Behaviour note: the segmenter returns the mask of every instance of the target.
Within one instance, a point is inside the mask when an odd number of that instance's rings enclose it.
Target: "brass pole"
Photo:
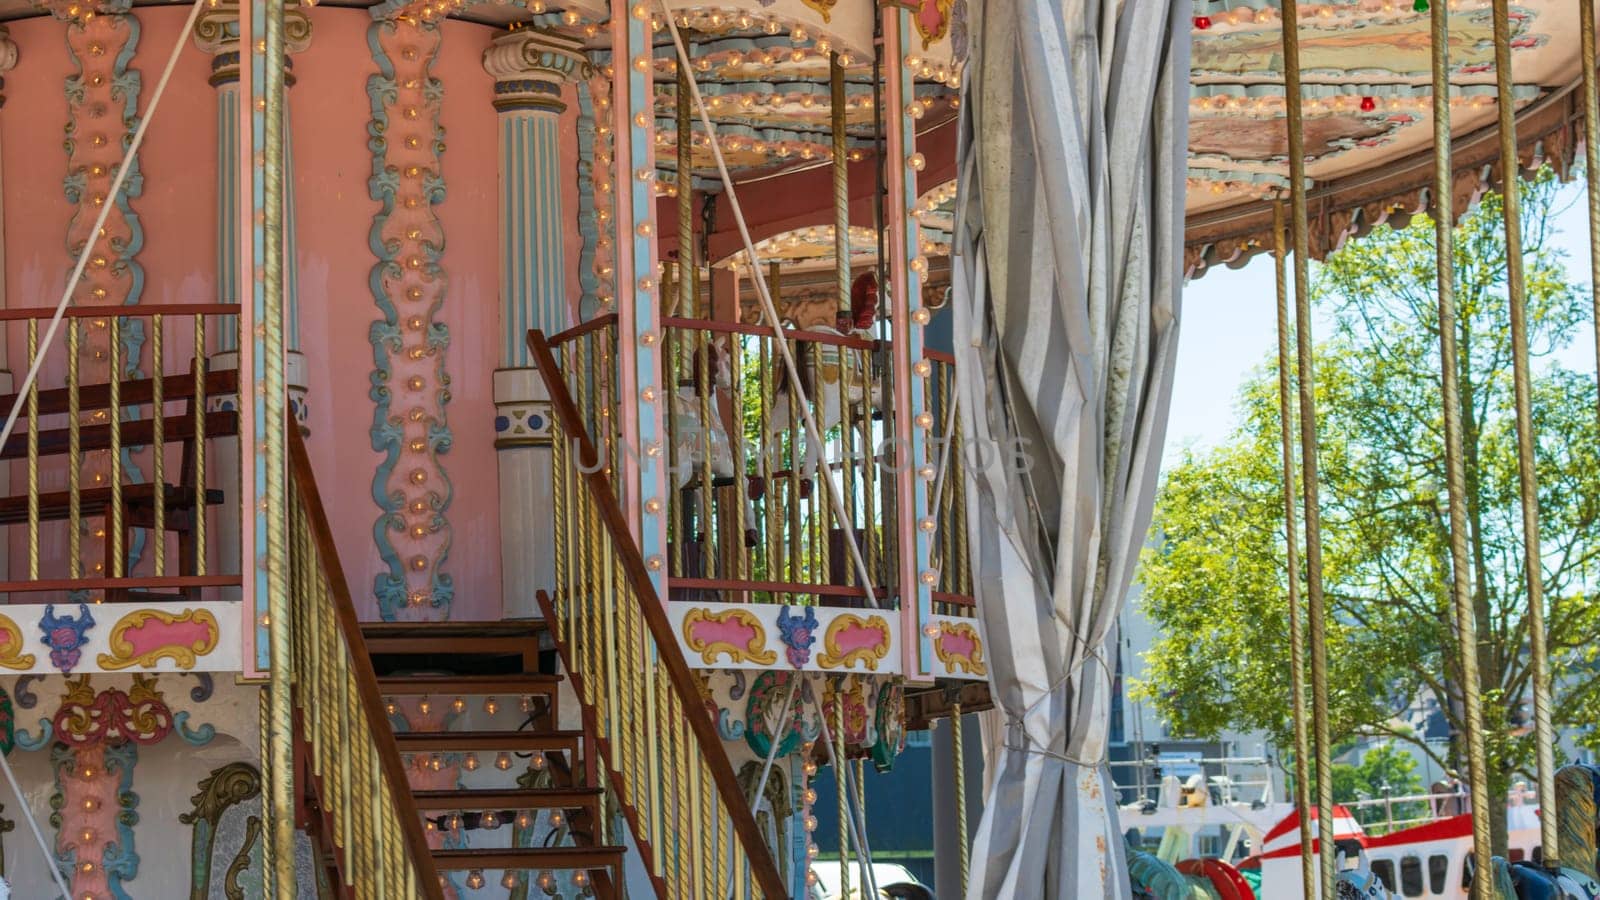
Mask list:
[[[1453,177],[1447,4],[1437,2],[1432,11],[1432,47],[1434,174],[1433,195],[1443,403],[1453,591],[1469,773],[1472,795],[1473,852],[1476,872],[1491,872],[1492,844],[1484,730],[1480,690],[1479,647],[1467,541],[1467,502],[1459,387],[1453,249]],[[1475,900],[1488,900],[1494,895],[1490,878],[1475,878],[1472,889]]]
[[[264,0],[264,42],[250,49],[265,55],[263,181],[264,186],[262,284],[264,300],[262,369],[265,389],[262,401],[265,427],[258,438],[265,446],[266,559],[259,561],[265,567],[270,609],[270,731],[265,735],[274,773],[264,803],[271,811],[272,832],[267,838],[274,846],[275,883],[280,891],[295,883],[295,808],[291,746],[293,731],[291,700],[291,613],[286,574],[287,553],[285,392],[283,315],[284,281],[285,46],[283,33],[285,0]],[[203,507],[195,511],[197,517],[204,514]]]
[[[1503,189],[1503,208],[1506,237],[1506,267],[1512,343],[1520,499],[1523,525],[1524,562],[1527,579],[1528,627],[1534,700],[1538,787],[1540,801],[1553,807],[1555,767],[1550,675],[1546,644],[1541,555],[1539,545],[1538,490],[1531,405],[1531,386],[1520,214],[1520,195],[1508,4],[1507,0],[1494,0],[1493,7],[1498,119]],[[1558,867],[1556,816],[1541,817],[1544,867]],[[1478,776],[1473,773],[1475,796],[1485,798],[1485,806],[1494,801],[1486,791],[1479,793]],[[1475,683],[1466,686],[1464,693],[1478,690]],[[1487,771],[1483,779],[1487,789]]]
[[[1302,481],[1306,537],[1306,561],[1313,723],[1316,763],[1321,898],[1331,898],[1336,888],[1332,786],[1331,734],[1329,725],[1325,603],[1322,581],[1322,554],[1318,483],[1317,429],[1315,415],[1315,380],[1313,371],[1309,277],[1309,256],[1298,20],[1298,0],[1282,0],[1282,15],[1294,262],[1297,370],[1298,375]]]
[[[1296,483],[1291,420],[1293,415],[1287,278],[1286,269],[1285,215],[1282,202],[1273,205],[1275,262],[1277,297],[1278,368],[1286,552],[1287,600],[1290,633],[1290,666],[1295,757],[1295,799],[1299,824],[1304,897],[1315,897],[1316,871],[1309,817],[1310,793],[1310,742],[1307,730],[1305,700],[1305,642],[1300,605],[1300,566],[1295,507]]]
[[[839,53],[833,52],[830,61],[830,105],[832,149],[832,165],[835,223],[835,250],[839,309],[850,310],[851,302],[850,292],[851,270],[849,232],[849,200],[846,102],[844,70]]]

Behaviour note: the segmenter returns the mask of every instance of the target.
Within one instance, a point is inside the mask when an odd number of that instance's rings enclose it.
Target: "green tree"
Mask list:
[[[1420,215],[1404,228],[1381,227],[1334,253],[1314,271],[1313,299],[1327,334],[1315,350],[1331,719],[1335,740],[1374,735],[1411,742],[1438,757],[1396,718],[1415,697],[1437,696],[1455,732],[1465,731],[1456,706],[1460,670],[1453,625],[1432,222]],[[1142,570],[1143,604],[1164,635],[1151,649],[1145,694],[1180,731],[1210,736],[1226,728],[1265,729],[1282,748],[1292,745],[1278,397],[1275,368],[1268,365],[1241,386],[1238,425],[1229,440],[1213,450],[1187,453],[1166,476]],[[1524,724],[1531,720],[1526,581],[1523,571],[1509,327],[1500,198],[1490,194],[1460,222],[1453,251],[1458,278],[1457,367],[1463,406],[1469,550],[1493,797],[1503,797],[1514,773],[1531,770],[1534,750]],[[1600,689],[1592,678],[1600,620],[1591,574],[1600,545],[1600,484],[1594,375],[1561,369],[1549,355],[1582,333],[1589,300],[1567,277],[1561,254],[1550,242],[1559,188],[1546,172],[1524,186],[1528,329],[1536,358],[1533,388],[1548,629],[1559,699],[1554,707],[1558,728],[1588,727],[1600,712]],[[1504,805],[1493,804],[1496,847],[1505,848]]]

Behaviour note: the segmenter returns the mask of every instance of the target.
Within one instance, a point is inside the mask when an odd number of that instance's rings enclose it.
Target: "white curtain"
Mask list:
[[[1180,298],[1191,4],[1188,0],[969,0],[971,36],[960,150],[961,181],[953,263],[958,392],[968,454],[969,542],[974,554],[978,608],[987,630],[995,701],[1005,727],[990,759],[986,808],[974,843],[968,898],[1124,898],[1130,891],[1112,784],[1105,762],[1114,649],[1104,644],[1123,604],[1150,520],[1170,398]]]

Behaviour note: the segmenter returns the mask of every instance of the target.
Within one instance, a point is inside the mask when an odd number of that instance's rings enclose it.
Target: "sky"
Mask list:
[[[1274,264],[1270,254],[1263,254],[1238,270],[1218,266],[1187,285],[1183,293],[1174,390],[1164,460],[1170,466],[1186,448],[1205,449],[1224,441],[1238,421],[1235,405],[1240,383],[1276,355],[1276,300]],[[1555,245],[1565,253],[1569,277],[1586,288],[1591,284],[1587,213],[1582,181],[1563,187],[1559,201]],[[1594,371],[1593,339],[1587,322],[1566,348],[1555,356],[1561,364],[1578,371]],[[1313,339],[1319,339],[1317,323],[1313,322]]]

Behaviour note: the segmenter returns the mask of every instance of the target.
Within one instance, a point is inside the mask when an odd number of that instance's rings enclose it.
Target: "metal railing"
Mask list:
[[[933,593],[934,612],[942,615],[969,617],[975,616],[971,564],[968,548],[964,467],[966,460],[959,419],[950,415],[956,402],[954,357],[948,353],[925,349],[923,363],[929,367],[929,376],[925,380],[925,407],[933,417],[932,458],[946,460],[941,484],[936,489],[937,508],[932,510],[937,527],[931,567],[940,574]]]
[[[533,331],[528,341],[549,392],[553,415],[557,587],[552,595],[540,591],[539,600],[576,694],[596,736],[606,787],[627,821],[660,896],[675,898],[780,898],[788,893],[703,703],[696,678],[688,666],[602,466],[583,411],[568,390],[544,335]]]
[[[302,794],[316,796],[321,819],[312,824],[323,835],[345,889],[358,900],[400,898],[443,900],[444,893],[399,754],[392,740],[379,689],[299,431],[291,415],[286,425],[289,436],[289,560],[293,690],[297,732],[304,749]]]
[[[24,491],[0,499],[0,526],[26,528],[26,561],[11,568],[27,577],[0,581],[0,593],[65,592],[94,600],[149,599],[153,592],[196,597],[202,589],[239,585],[238,574],[213,575],[208,562],[208,508],[223,503],[224,491],[206,488],[213,440],[238,435],[238,413],[232,408],[206,409],[211,400],[237,392],[237,372],[207,370],[205,342],[222,317],[237,316],[239,306],[181,304],[122,307],[73,306],[65,311],[66,340],[53,349],[40,347],[41,325],[50,321],[55,309],[0,309],[0,323],[23,323],[29,366],[45,353],[40,376],[23,395],[22,430],[0,452],[0,460],[26,460]],[[14,395],[0,398],[8,410],[17,399]]]
[[[863,605],[867,593],[848,555],[851,535],[859,542],[876,594],[893,581],[897,548],[893,536],[894,475],[884,448],[889,412],[879,343],[858,334],[826,330],[784,330],[702,319],[664,318],[662,324],[671,409],[668,417],[670,581],[675,592],[735,591],[746,600]],[[790,384],[777,343],[786,341],[800,369],[803,391]],[[821,433],[823,446],[813,447],[805,432],[800,404],[806,401]],[[846,519],[841,521],[820,481],[829,477],[842,500]]]

